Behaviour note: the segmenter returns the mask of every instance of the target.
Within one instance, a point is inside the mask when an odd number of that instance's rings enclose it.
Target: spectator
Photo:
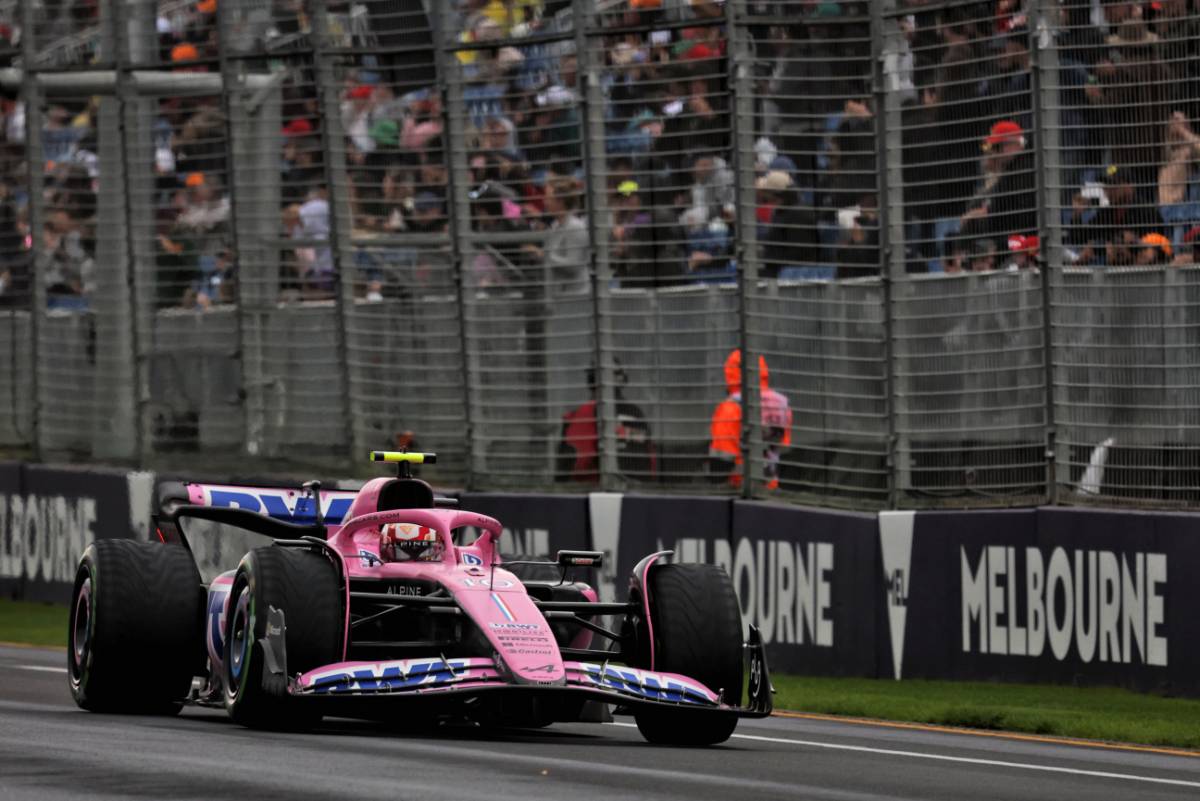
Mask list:
[[[724,376],[729,396],[714,409],[710,427],[710,474],[717,480],[733,488],[740,488],[742,484],[741,467],[743,463],[741,434],[742,424],[742,357],[740,349],[735,349],[727,357],[724,366]],[[764,357],[760,356],[758,364],[759,370],[761,421],[763,443],[764,475],[767,489],[772,490],[779,488],[778,472],[781,449],[791,444],[792,413],[786,397],[769,388],[767,364]]]
[[[236,273],[232,251],[227,248],[221,251],[214,260],[204,263],[199,272],[199,276],[185,292],[182,304],[185,308],[193,308],[205,311],[214,305],[228,304],[236,301]]]
[[[687,259],[686,272],[694,276],[696,273],[707,274],[718,274],[724,272],[730,265],[731,240],[728,224],[719,216],[709,221],[701,208],[693,207],[682,214],[681,223],[685,231],[687,250]]]
[[[9,307],[20,307],[28,304],[30,291],[28,263],[28,253],[25,248],[21,217],[8,183],[0,179],[0,308]]]
[[[1170,264],[1174,254],[1169,240],[1160,233],[1150,233],[1141,237],[1135,261],[1138,266],[1158,266]]]
[[[329,246],[319,245],[297,248],[298,266],[302,291],[305,297],[311,299],[332,297],[336,282],[332,251]],[[327,188],[322,184],[310,190],[307,201],[297,209],[297,225],[293,230],[293,237],[298,240],[307,240],[320,243],[328,241],[330,233],[330,211]]]
[[[596,411],[597,401],[594,397],[597,392],[595,367],[587,370],[587,382],[589,393],[593,398],[564,415],[557,454],[556,480],[560,482],[572,481],[584,484],[596,484],[599,480],[599,434]],[[650,427],[641,408],[624,397],[624,388],[627,383],[626,373],[618,361],[614,373],[615,384],[613,388],[616,403],[616,419],[614,423],[618,469],[624,477],[644,481],[653,480],[657,473],[657,454],[650,435]]]
[[[1200,136],[1193,132],[1186,117],[1179,111],[1173,113],[1168,127],[1167,140],[1169,149],[1167,161],[1159,168],[1158,181],[1158,203],[1165,215],[1170,215],[1169,207],[1183,205],[1187,200],[1187,195],[1192,176],[1193,165],[1200,163]]]
[[[760,277],[777,278],[784,268],[813,264],[817,260],[816,217],[811,208],[803,204],[794,188],[790,174],[782,170],[771,170],[756,180],[758,233],[761,257]]]
[[[1074,254],[1073,263],[1080,265],[1098,265],[1121,266],[1131,264],[1135,258],[1132,247],[1143,235],[1157,229],[1159,222],[1153,206],[1137,203],[1135,190],[1129,179],[1127,172],[1115,166],[1110,166],[1105,172],[1103,182],[1086,185],[1073,199],[1066,239]]]
[[[343,129],[355,150],[354,156],[359,157],[374,150],[376,144],[370,135],[373,91],[371,86],[359,84],[348,89],[340,108]]]
[[[308,120],[302,118],[293,120],[284,129],[285,138],[282,150],[281,198],[284,205],[299,204],[304,202],[309,187],[322,180],[324,169],[322,163],[323,155],[319,140],[312,136],[313,130]]]
[[[1010,257],[1005,269],[1011,271],[1017,271],[1029,269],[1037,270],[1037,259],[1040,243],[1039,237],[1034,235],[1024,235],[1016,234],[1008,237],[1007,243]]]
[[[623,285],[634,286],[653,286],[665,283],[669,276],[666,271],[660,272],[655,259],[655,229],[652,223],[652,215],[642,204],[642,190],[637,180],[627,179],[618,185],[612,203],[614,215],[612,258],[614,272]]]
[[[851,226],[843,236],[839,245],[836,258],[838,278],[876,277],[880,275],[879,222],[877,195],[873,192],[866,192],[860,197],[858,206],[851,210]]]
[[[945,270],[946,274],[960,274],[964,272],[980,273],[993,272],[997,267],[997,249],[994,241],[985,237],[966,241],[960,241],[956,243],[946,263]]]
[[[412,214],[407,223],[407,230],[416,233],[432,234],[437,233],[446,233],[448,224],[444,208],[444,203],[440,197],[430,191],[423,191],[414,198]]]
[[[962,218],[962,233],[968,236],[980,235],[995,238],[1013,232],[1034,231],[1037,226],[1037,203],[1032,151],[1027,148],[1027,142],[1021,127],[1011,120],[1003,120],[994,124],[982,145],[982,178]]]
[[[873,115],[867,103],[849,99],[844,106],[840,122],[832,139],[829,157],[831,198],[829,203],[836,207],[844,207],[855,203],[862,194],[876,189],[876,142]]]
[[[37,251],[37,268],[42,275],[48,298],[48,303],[51,307],[82,308],[94,289],[95,267],[94,259],[83,248],[78,228],[65,211],[57,210],[48,213],[43,227],[41,247]]]
[[[401,146],[410,151],[421,151],[443,135],[442,107],[440,98],[435,93],[423,92],[406,104],[402,123]]]
[[[1113,2],[1102,5],[1111,32],[1106,40],[1108,50],[1095,66],[1086,93],[1087,99],[1097,110],[1104,144],[1110,153],[1111,163],[1126,173],[1137,192],[1140,203],[1152,203],[1153,189],[1157,182],[1157,168],[1172,107],[1173,94],[1179,91],[1172,68],[1163,61],[1157,35],[1148,29],[1142,16],[1141,5],[1128,2]]]
[[[184,182],[185,187],[180,204],[180,214],[176,221],[177,226],[186,229],[195,234],[205,234],[223,226],[228,220],[230,212],[230,202],[227,195],[219,196],[209,177],[199,172],[194,172],[187,175]]]
[[[1194,226],[1183,236],[1183,245],[1172,261],[1172,265],[1178,267],[1195,265],[1200,264],[1200,226]]]
[[[574,178],[554,177],[547,184],[545,198],[546,213],[553,219],[544,242],[544,248],[532,243],[523,246],[533,259],[546,265],[555,294],[568,295],[584,294],[590,291],[590,271],[589,266],[590,241],[587,225],[578,213],[581,206],[582,188]]]
[[[728,166],[723,158],[709,153],[698,153],[694,158],[691,166],[692,184],[690,191],[689,208],[696,209],[706,222],[715,219],[731,220],[735,210],[735,192],[733,172]]]

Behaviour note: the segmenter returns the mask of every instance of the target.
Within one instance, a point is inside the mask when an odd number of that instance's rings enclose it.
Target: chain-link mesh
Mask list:
[[[369,447],[410,447],[440,452],[435,480],[489,488],[665,488],[869,507],[1031,503],[1057,499],[1183,504],[1200,500],[1197,424],[1195,243],[1200,237],[1200,8],[1196,2],[806,0],[430,0],[0,3],[0,143],[0,447],[160,465],[190,464],[344,467]]]
[[[363,450],[372,447],[425,449],[439,453],[438,465],[425,476],[456,483],[465,477],[467,456],[461,323],[455,256],[449,233],[447,145],[434,22],[420,4],[379,0],[354,6],[348,14],[330,14],[328,24],[331,71],[335,81],[342,134],[331,146],[335,194],[348,204],[352,263],[342,265],[342,274],[353,280],[345,314],[353,437]]]
[[[32,307],[29,226],[29,188],[25,147],[25,113],[19,85],[7,84],[0,87],[0,447],[29,448],[33,443],[32,331],[30,313]],[[19,61],[21,24],[15,4],[0,6],[0,67],[7,68]]]
[[[597,221],[597,263],[601,292],[601,348],[613,391],[601,406],[614,479],[630,487],[651,484],[696,491],[731,491],[742,478],[739,438],[722,436],[713,448],[712,418],[727,392],[723,375],[725,358],[740,341],[737,244],[739,225],[735,175],[733,96],[730,83],[730,38],[725,16],[718,3],[602,12],[590,19],[586,58],[595,70],[597,87],[589,94],[594,171],[590,185]]]
[[[1041,279],[1037,270],[1039,206],[1031,63],[1032,30],[1030,9],[1020,4],[955,4],[927,9],[903,3],[886,17],[889,93],[885,139],[890,163],[900,162],[892,197],[902,199],[902,218],[894,221],[904,240],[893,243],[892,329],[897,492],[919,505],[944,504],[949,496],[972,504],[981,500],[1038,501],[1047,493],[1045,461],[1046,409]]]
[[[759,422],[750,441],[751,475],[760,486],[843,503],[883,503],[887,497],[887,380],[881,263],[877,149],[877,114],[872,91],[871,26],[867,3],[804,5],[785,2],[749,3],[747,18],[754,82],[745,86],[755,122],[739,153],[744,183],[752,182],[758,280],[746,285],[746,329],[750,352],[762,355],[768,375],[759,381]]]
[[[453,208],[461,262],[469,411],[472,435],[471,470],[498,486],[548,485],[571,476],[556,474],[564,411],[588,398],[586,371],[594,359],[594,307],[587,200],[583,185],[585,104],[581,94],[578,52],[570,13],[547,16],[536,2],[504,5],[465,4],[458,15],[445,14],[448,135]]]
[[[1200,467],[1195,454],[1200,432],[1195,410],[1200,379],[1196,356],[1196,246],[1200,232],[1200,6],[1177,0],[1152,4],[1106,3],[1096,8],[1081,2],[1065,2],[1044,56],[1049,141],[1046,152],[1057,178],[1048,194],[1049,215],[1062,241],[1052,256],[1056,424],[1058,428],[1058,480],[1071,500],[1193,503],[1200,501]]]

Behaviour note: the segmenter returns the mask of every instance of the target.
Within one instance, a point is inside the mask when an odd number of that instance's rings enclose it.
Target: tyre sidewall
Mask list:
[[[69,683],[73,698],[80,707],[90,709],[97,705],[89,695],[89,688],[94,680],[94,656],[96,617],[96,558],[94,545],[89,545],[82,556],[74,581],[68,633],[68,671]],[[88,595],[87,602],[89,606],[85,638],[84,652],[77,659],[76,654],[77,625],[81,592],[86,585]]]
[[[261,678],[262,658],[257,641],[265,634],[265,616],[261,621],[257,613],[260,607],[256,593],[255,558],[252,551],[244,557],[237,570],[229,597],[229,609],[225,620],[222,682],[224,686],[226,708],[234,719],[239,721],[256,712],[255,708],[261,705],[263,692]],[[235,632],[239,626],[245,626],[242,642],[235,644]],[[234,648],[242,649],[235,669]],[[236,668],[238,676],[232,675]]]

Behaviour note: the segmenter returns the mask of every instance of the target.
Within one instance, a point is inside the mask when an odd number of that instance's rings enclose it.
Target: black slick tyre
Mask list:
[[[83,553],[75,578],[68,630],[68,676],[72,696],[79,707],[92,711],[150,714],[177,714],[189,693],[193,676],[202,671],[205,592],[196,565],[187,550],[179,545],[116,539],[94,541]]]
[[[680,674],[697,680],[715,692],[721,693],[725,704],[740,704],[743,673],[743,643],[740,607],[730,578],[722,567],[705,564],[667,564],[651,568],[648,588],[654,643],[654,670]],[[704,710],[659,707],[635,710],[635,721],[644,738],[651,743],[694,746],[712,745],[728,740],[737,725],[737,715]]]
[[[242,559],[232,584],[226,621],[222,675],[226,707],[232,719],[253,729],[302,730],[316,725],[322,716],[310,699],[294,699],[287,694],[287,677],[341,660],[344,623],[343,599],[336,568],[325,555],[305,549],[270,546],[252,550]],[[271,608],[283,612],[286,659],[286,675],[275,675],[269,670],[262,642],[267,635],[268,617]]]

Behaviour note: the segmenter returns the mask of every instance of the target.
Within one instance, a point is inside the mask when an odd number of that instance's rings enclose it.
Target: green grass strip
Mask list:
[[[1113,688],[910,680],[902,681],[774,675],[776,709],[841,716],[900,721],[1181,748],[1200,749],[1200,699],[1171,698]],[[65,648],[68,610],[65,606],[0,600],[0,641]]]
[[[40,646],[67,647],[67,621],[69,610],[67,606],[29,602],[22,602],[0,599],[0,642],[17,643]]]
[[[1139,693],[1117,688],[968,682],[779,676],[771,676],[777,691],[775,708],[823,714],[982,729],[1194,749],[1200,749],[1200,700]]]

